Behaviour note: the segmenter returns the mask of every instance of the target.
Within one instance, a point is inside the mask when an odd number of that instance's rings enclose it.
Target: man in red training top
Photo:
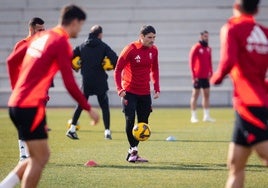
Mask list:
[[[189,64],[192,75],[193,88],[192,93],[190,104],[191,112],[191,117],[190,121],[193,123],[197,123],[199,121],[197,117],[196,111],[197,107],[197,102],[200,92],[201,88],[203,100],[202,98],[203,114],[203,121],[212,122],[216,121],[210,117],[209,110],[209,101],[210,89],[209,78],[211,77],[212,73],[212,64],[211,49],[208,45],[209,38],[209,34],[208,31],[204,31],[200,33],[200,41],[194,45],[191,49],[189,56]]]
[[[122,99],[123,110],[125,114],[126,124],[126,132],[128,140],[130,146],[126,160],[130,162],[148,162],[148,160],[141,158],[138,154],[138,146],[139,142],[133,137],[132,132],[135,122],[135,115],[137,112],[137,122],[143,122],[148,123],[148,119],[150,114],[152,110],[151,104],[150,85],[150,78],[151,76],[154,88],[154,92],[153,99],[158,99],[160,91],[159,82],[158,50],[154,44],[156,33],[155,28],[149,25],[146,25],[141,28],[139,40],[134,42],[133,42],[124,48],[120,55],[114,72],[116,85],[118,94]]]
[[[45,110],[45,101],[47,96],[47,92],[51,84],[54,75],[60,70],[66,88],[73,98],[80,104],[83,109],[87,110],[94,123],[98,123],[99,117],[97,112],[93,110],[80,90],[75,81],[71,65],[72,55],[72,48],[68,39],[77,37],[86,18],[86,14],[78,7],[74,5],[69,5],[62,9],[60,21],[60,25],[50,30],[36,34],[30,42],[20,47],[8,57],[7,61],[11,82],[14,78],[14,71],[20,59],[23,59],[21,70],[17,81],[8,102],[10,117],[17,129],[20,139],[25,140],[29,151],[30,157],[20,162],[0,184],[0,187],[14,187],[21,179],[21,187],[37,187],[40,178],[43,170],[49,158],[50,152],[49,152],[47,128]]]
[[[40,18],[38,17],[34,17],[29,21],[28,28],[28,36],[25,38],[16,43],[13,50],[15,52],[18,48],[26,43],[37,33],[45,30],[44,25],[45,22]],[[19,139],[18,142],[19,146],[19,150],[20,154],[19,153],[20,159],[21,160],[23,160],[29,156],[29,154],[25,141]],[[12,79],[11,88],[14,89],[15,84],[17,81],[21,67],[21,64],[17,64],[17,73],[12,74],[15,76],[17,76],[17,78]],[[20,59],[19,62],[22,62]]]
[[[30,39],[37,33],[45,30],[44,25],[45,22],[40,18],[36,17],[34,17],[29,21],[28,36],[25,38],[16,43],[13,50],[14,52],[20,47],[24,45],[25,45],[25,43],[29,42]],[[17,64],[17,68],[16,73],[14,71],[14,78],[12,80],[11,85],[12,89],[14,88],[15,84],[17,81],[19,74],[19,72],[21,68],[21,64]],[[18,62],[22,62],[21,60]],[[16,79],[15,77],[16,75]]]
[[[268,67],[268,29],[255,21],[254,16],[258,11],[259,0],[236,0],[233,8],[234,16],[221,28],[221,55],[218,69],[213,75],[210,82],[216,85],[221,84],[226,75],[229,74],[232,80],[234,87],[233,103],[236,114],[236,118],[232,141],[229,146],[228,159],[229,176],[226,185],[227,188],[236,187],[244,187],[245,171],[246,164],[251,153],[254,150],[267,166],[268,164],[268,127],[267,123],[268,117],[268,83],[266,79],[266,75]]]

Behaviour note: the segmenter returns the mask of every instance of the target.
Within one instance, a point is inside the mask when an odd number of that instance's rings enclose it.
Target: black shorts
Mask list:
[[[262,107],[248,107],[248,109],[252,115],[253,115],[266,125],[266,129],[265,130],[253,125],[253,124],[249,122],[244,119],[236,112],[236,118],[232,141],[237,144],[249,147],[260,142],[268,140],[268,127],[267,123],[268,117],[268,108]]]
[[[9,114],[12,121],[16,128],[17,128],[18,132],[19,139],[27,141],[27,140],[46,139],[48,138],[47,130],[47,126],[45,112],[45,108],[43,107],[23,108],[14,107],[10,107],[9,110]]]
[[[193,84],[193,88],[197,89],[204,88],[202,89],[210,88],[210,86],[209,79],[205,79],[201,78],[197,80],[195,80],[195,82]]]
[[[126,116],[131,117],[135,116],[135,113],[137,113],[138,122],[143,122],[148,123],[148,120],[149,116],[152,111],[152,106],[151,95],[138,95],[127,92],[126,91],[126,96],[125,96],[123,101],[122,102],[123,108],[123,112],[124,112]]]

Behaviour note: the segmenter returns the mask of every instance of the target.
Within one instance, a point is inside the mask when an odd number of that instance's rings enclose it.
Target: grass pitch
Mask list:
[[[233,126],[234,117],[232,108],[221,108],[211,109],[211,116],[217,120],[215,123],[202,123],[193,124],[189,123],[190,115],[189,109],[167,108],[155,108],[149,119],[149,123],[152,130],[152,134],[148,141],[141,142],[139,146],[139,154],[149,160],[148,164],[131,164],[125,161],[128,148],[128,144],[124,130],[124,117],[120,108],[115,108],[111,109],[111,127],[113,140],[104,140],[104,128],[101,121],[97,127],[90,126],[90,119],[84,111],[79,121],[81,129],[78,133],[80,140],[71,140],[65,136],[66,130],[66,122],[72,115],[74,109],[47,109],[47,119],[49,126],[52,130],[49,134],[49,142],[51,150],[51,157],[44,171],[38,187],[48,188],[61,188],[118,187],[135,187],[158,188],[179,187],[186,188],[190,187],[199,188],[207,188],[224,187],[227,176],[226,159],[228,144],[230,139]],[[0,179],[1,181],[16,164],[18,160],[18,156],[17,133],[8,116],[7,109],[0,109]],[[246,187],[262,188],[268,185],[267,169],[264,167],[254,153],[249,160],[246,173]],[[95,160],[99,165],[96,167],[85,167],[84,164],[89,160]],[[169,142],[165,140],[169,136],[174,136],[176,141]],[[201,119],[202,112],[200,108],[199,113],[199,119]]]

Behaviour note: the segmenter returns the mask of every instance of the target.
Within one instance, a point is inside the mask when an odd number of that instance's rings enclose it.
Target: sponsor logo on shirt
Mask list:
[[[250,35],[247,39],[247,44],[246,49],[250,52],[256,51],[256,53],[261,54],[268,54],[268,40],[266,36],[259,26],[255,25],[252,31],[251,31]]]
[[[142,58],[138,55],[134,58],[136,61],[136,63],[140,63],[141,59]]]

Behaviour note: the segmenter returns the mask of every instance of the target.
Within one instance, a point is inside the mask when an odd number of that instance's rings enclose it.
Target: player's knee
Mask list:
[[[40,161],[41,163],[39,164],[43,167],[48,163],[50,155],[49,151],[47,154],[43,156],[42,160]]]
[[[230,172],[234,173],[232,174],[237,174],[243,171],[244,171],[245,167],[245,165],[241,165],[238,160],[237,160],[233,158],[229,159],[228,158],[227,166]]]

